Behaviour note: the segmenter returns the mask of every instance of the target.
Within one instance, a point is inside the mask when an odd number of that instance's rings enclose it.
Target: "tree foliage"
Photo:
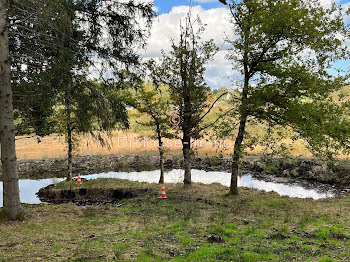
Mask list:
[[[136,72],[139,67],[139,57],[135,50],[144,46],[153,14],[151,3],[147,4],[130,1],[92,1],[80,0],[38,1],[27,0],[23,1],[14,1],[12,12],[12,52],[14,57],[19,57],[14,62],[13,74],[18,76],[14,78],[15,101],[19,133],[28,133],[32,131],[39,135],[45,135],[55,132],[66,134],[68,145],[68,156],[69,176],[71,176],[72,140],[73,133],[84,133],[99,130],[108,130],[115,128],[117,124],[125,128],[128,124],[125,105],[118,96],[118,91],[131,72]],[[92,78],[104,79],[101,84],[96,84]],[[25,38],[30,35],[30,42]],[[136,79],[134,74],[132,80]]]
[[[239,124],[234,150],[231,186],[231,193],[237,194],[237,181],[238,165],[244,139],[247,120],[254,118],[283,126],[290,126],[309,142],[310,146],[318,152],[331,152],[331,149],[348,149],[349,124],[341,107],[328,100],[329,95],[344,85],[344,78],[330,73],[332,62],[347,57],[347,52],[342,46],[342,41],[347,33],[339,7],[334,4],[328,9],[322,7],[318,1],[293,0],[289,1],[281,0],[277,1],[269,0],[244,0],[242,1],[232,1],[229,5],[232,17],[232,22],[237,38],[229,40],[232,45],[232,51],[229,56],[244,78],[239,98],[236,102],[238,106]]]
[[[1,47],[2,61],[3,65],[0,79],[3,83],[0,93],[1,104],[0,113],[0,141],[2,149],[2,161],[4,181],[4,206],[7,213],[13,218],[17,216],[21,208],[19,198],[17,169],[16,162],[14,117],[13,110],[16,114],[20,134],[33,131],[39,135],[46,135],[52,132],[49,119],[63,103],[65,110],[67,136],[71,138],[73,128],[80,127],[82,131],[92,127],[99,123],[101,128],[108,128],[115,123],[116,117],[112,121],[106,116],[123,116],[117,121],[125,119],[125,109],[121,104],[119,99],[109,102],[111,110],[122,110],[117,114],[111,113],[101,114],[102,109],[97,107],[101,105],[106,106],[108,98],[115,96],[116,92],[110,91],[100,100],[92,100],[100,97],[106,86],[93,85],[87,82],[85,67],[90,67],[98,61],[100,65],[99,75],[109,78],[103,83],[113,87],[120,87],[115,82],[122,83],[125,79],[123,73],[127,67],[130,71],[137,69],[139,64],[139,57],[136,53],[135,48],[144,46],[153,14],[152,3],[139,3],[132,0],[126,1],[109,0],[105,1],[95,0],[59,0],[55,1],[33,0],[17,0],[7,1],[0,1],[0,11],[1,29],[3,40]],[[76,115],[79,121],[71,122],[72,113]],[[89,99],[89,104],[82,104],[81,100]],[[94,123],[89,122],[95,117],[99,119]],[[82,92],[76,97],[78,86]],[[12,97],[12,88],[14,92],[14,103]],[[83,114],[81,109],[87,110]],[[67,142],[71,146],[71,139]]]
[[[21,121],[17,131],[21,133],[34,131],[39,135],[44,135],[52,132],[53,124],[47,125],[57,95],[63,87],[82,80],[88,75],[87,68],[90,68],[91,73],[96,77],[103,76],[106,83],[123,82],[125,78],[124,74],[126,67],[131,71],[138,68],[139,58],[135,51],[138,47],[144,47],[153,14],[151,3],[141,3],[133,1],[93,1],[81,0],[77,1],[67,0],[52,1],[14,0],[11,5],[10,14],[11,47],[13,84],[15,96],[15,105],[17,116]],[[74,80],[73,76],[79,78]]]
[[[169,55],[163,54],[162,61],[163,79],[163,83],[169,86],[171,95],[172,104],[176,113],[179,117],[180,121],[179,125],[182,136],[183,151],[185,166],[185,184],[191,184],[191,170],[190,166],[191,152],[191,138],[196,138],[200,137],[201,125],[206,114],[205,109],[210,109],[207,103],[207,97],[211,94],[210,89],[204,79],[205,65],[212,60],[218,49],[214,44],[214,40],[206,41],[201,41],[201,34],[204,29],[198,17],[195,21],[191,21],[191,12],[189,12],[185,21],[185,25],[180,26],[180,39],[179,43],[172,42],[172,49]]]
[[[150,117],[150,120],[144,120],[138,121],[139,124],[150,127],[154,134],[154,138],[158,139],[158,146],[160,158],[160,178],[159,183],[164,183],[164,155],[165,151],[163,139],[166,138],[173,138],[175,134],[170,124],[171,115],[170,94],[168,86],[160,84],[157,72],[158,67],[152,62],[148,66],[151,72],[152,79],[150,83],[145,83],[136,89],[129,90],[126,100],[129,105],[136,109],[141,113],[145,114]]]

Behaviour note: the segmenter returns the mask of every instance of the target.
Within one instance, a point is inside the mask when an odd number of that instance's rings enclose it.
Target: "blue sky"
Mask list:
[[[239,81],[242,76],[237,71],[233,70],[231,62],[227,60],[225,51],[228,47],[223,45],[223,39],[227,37],[234,37],[232,31],[232,26],[229,22],[230,16],[228,9],[217,0],[192,0],[192,14],[200,16],[203,23],[208,24],[202,38],[204,40],[215,39],[216,45],[222,48],[215,58],[206,68],[205,78],[207,82],[213,89],[225,86],[230,88],[239,85]],[[151,31],[151,35],[147,49],[143,55],[146,58],[151,58],[158,59],[161,55],[161,50],[164,50],[166,53],[170,51],[171,43],[171,39],[177,40],[179,33],[179,28],[180,20],[186,16],[190,0],[155,0],[154,3],[157,8],[157,16],[154,21]],[[350,67],[349,61],[339,61],[334,64],[338,68],[346,69]],[[350,0],[341,0],[336,2],[342,4],[344,8],[350,7]],[[328,6],[333,0],[319,0],[323,6]],[[350,48],[350,38],[346,44]],[[348,16],[346,21],[350,21],[350,16]]]
[[[154,2],[158,9],[158,13],[161,14],[168,13],[171,11],[172,7],[177,6],[188,5],[190,1],[188,0],[155,0]],[[218,0],[214,0],[210,1],[192,1],[194,5],[200,5],[203,9],[208,10],[208,9],[222,7],[222,5]],[[349,3],[350,1],[350,0],[342,0],[338,2],[341,4]],[[200,3],[202,2],[207,2],[205,3]]]
[[[190,1],[188,0],[155,0],[155,5],[158,9],[158,14],[160,14],[169,13],[174,6],[179,6],[188,5]],[[218,1],[213,0],[213,2],[201,3],[200,2],[202,1],[192,1],[193,3],[193,5],[200,5],[203,9],[208,10],[208,9],[222,7],[223,5]]]

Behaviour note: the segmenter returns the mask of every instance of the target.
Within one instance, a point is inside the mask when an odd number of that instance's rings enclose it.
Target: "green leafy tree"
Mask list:
[[[169,86],[171,95],[171,99],[175,112],[180,118],[179,128],[182,134],[181,140],[182,140],[184,163],[184,168],[185,172],[184,179],[184,184],[191,184],[191,139],[200,137],[202,121],[212,108],[206,103],[208,98],[211,93],[210,88],[206,83],[204,79],[205,65],[211,60],[218,50],[213,41],[213,40],[202,42],[200,36],[204,29],[199,20],[199,18],[194,22],[191,21],[191,13],[189,12],[184,25],[180,26],[180,40],[178,44],[172,42],[172,50],[167,57],[164,53],[162,58],[163,78],[163,83]],[[193,29],[196,25],[198,29]]]
[[[151,119],[148,121],[143,121],[138,123],[148,127],[151,127],[155,135],[155,137],[158,141],[158,145],[160,160],[159,164],[160,170],[160,176],[159,183],[164,183],[164,156],[165,150],[163,140],[165,138],[174,138],[174,133],[171,128],[169,120],[171,115],[170,114],[171,110],[170,103],[170,98],[169,87],[165,85],[160,84],[156,81],[153,81],[145,84],[130,92],[130,96],[127,100],[129,105],[130,105],[136,109],[141,113],[148,115]],[[155,74],[155,68],[153,67],[152,73]]]
[[[343,108],[329,100],[329,95],[344,85],[344,78],[329,73],[332,63],[338,59],[346,58],[347,54],[342,45],[342,40],[346,32],[342,16],[338,6],[334,4],[328,9],[323,8],[318,1],[292,0],[288,1],[261,0],[232,1],[228,6],[232,16],[232,23],[237,37],[228,41],[232,44],[232,51],[229,56],[238,70],[242,73],[243,81],[239,96],[236,100],[238,125],[234,147],[231,179],[230,194],[238,194],[237,181],[240,157],[243,151],[243,141],[246,135],[247,120],[254,118],[269,123],[290,127],[306,140],[316,152],[328,154],[341,149],[348,150],[349,146],[349,121],[344,115]]]

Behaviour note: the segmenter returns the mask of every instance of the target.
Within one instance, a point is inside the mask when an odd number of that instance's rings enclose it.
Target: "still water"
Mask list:
[[[319,189],[308,186],[303,186],[293,183],[287,183],[287,181],[279,180],[279,182],[269,182],[257,179],[249,174],[239,177],[238,187],[248,187],[266,191],[273,191],[278,193],[279,195],[300,198],[309,198],[318,199],[332,197],[335,195],[331,190]],[[59,182],[63,180],[62,178],[51,178],[53,179],[31,180],[26,179],[19,181],[20,193],[20,198],[22,203],[35,204],[39,204],[40,202],[36,195],[39,189]],[[153,171],[131,172],[114,172],[95,174],[82,176],[82,178],[90,179],[103,178],[117,178],[140,182],[157,183],[159,179],[160,170],[155,170]],[[230,173],[226,172],[209,172],[201,170],[192,170],[192,181],[206,184],[219,183],[225,186],[230,186]],[[165,183],[182,183],[183,179],[183,170],[175,169],[165,173]],[[0,182],[0,208],[3,203],[3,193],[2,182]]]

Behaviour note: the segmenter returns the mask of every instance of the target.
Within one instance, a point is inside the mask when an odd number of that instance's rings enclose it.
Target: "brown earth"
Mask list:
[[[150,194],[152,190],[145,188],[126,187],[120,188],[85,188],[65,189],[55,188],[52,184],[50,186],[40,189],[37,194],[41,201],[46,202],[57,204],[68,203],[72,202],[78,205],[87,205],[110,204],[114,204],[119,202],[123,199],[127,199],[144,195]]]

